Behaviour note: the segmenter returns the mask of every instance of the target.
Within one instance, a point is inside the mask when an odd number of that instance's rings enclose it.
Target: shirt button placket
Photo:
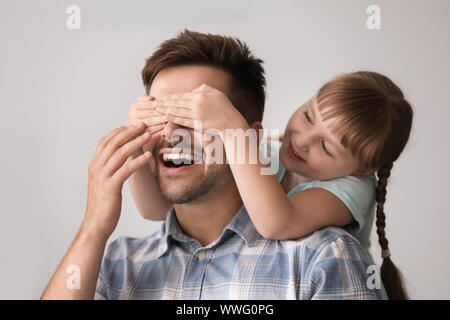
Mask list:
[[[199,261],[201,261],[205,259],[206,257],[206,255],[204,251],[200,251],[197,256]]]

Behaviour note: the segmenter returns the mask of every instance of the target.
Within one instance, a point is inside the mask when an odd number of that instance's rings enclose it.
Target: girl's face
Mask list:
[[[314,97],[299,108],[295,112],[291,117],[288,123],[284,134],[282,146],[279,154],[281,163],[288,170],[297,173],[302,176],[319,180],[327,180],[348,175],[365,176],[371,173],[359,170],[359,161],[353,157],[350,151],[345,149],[343,145],[339,142],[339,138],[332,133],[328,126],[336,119],[330,119],[326,121],[322,121]]]

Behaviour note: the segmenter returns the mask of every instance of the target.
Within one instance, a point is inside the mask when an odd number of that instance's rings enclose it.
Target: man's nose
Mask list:
[[[176,129],[180,127],[180,126],[171,122],[168,122],[163,129],[161,133],[161,136],[167,140],[170,141],[172,138],[172,134]]]
[[[161,133],[162,138],[166,140],[171,144],[176,143],[180,143],[178,142],[183,141],[186,143],[189,141],[187,135],[191,139],[189,130],[185,127],[175,124],[171,122],[168,122],[162,130]]]

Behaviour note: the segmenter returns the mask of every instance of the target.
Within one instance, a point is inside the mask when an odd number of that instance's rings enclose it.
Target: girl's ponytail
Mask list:
[[[381,268],[381,279],[388,295],[389,299],[394,300],[406,300],[408,297],[404,285],[402,276],[400,272],[391,260],[388,245],[388,241],[385,236],[385,221],[384,206],[386,194],[386,188],[391,169],[394,163],[390,162],[379,169],[377,173],[378,179],[378,186],[376,192],[376,199],[377,203],[376,218],[377,233],[382,251],[382,256],[383,260]]]
[[[406,145],[412,128],[413,110],[400,88],[384,75],[370,71],[359,71],[341,75],[328,82],[320,88],[316,96],[317,105],[323,121],[333,119],[331,126],[334,133],[340,137],[340,141],[343,146],[351,151],[352,155],[361,162],[361,169],[368,170],[372,173],[377,172],[378,184],[376,191],[376,199],[377,203],[376,216],[377,232],[382,251],[383,262],[381,268],[381,279],[390,299],[408,299],[399,270],[392,263],[385,233],[385,219],[384,206],[386,194],[386,188],[393,164],[399,157]]]

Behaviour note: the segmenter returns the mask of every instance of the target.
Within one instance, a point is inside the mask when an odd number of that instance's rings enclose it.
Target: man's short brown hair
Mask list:
[[[147,60],[142,72],[142,78],[148,94],[153,80],[160,70],[171,67],[187,65],[205,65],[221,69],[231,76],[229,87],[231,97],[228,98],[250,124],[256,121],[262,121],[264,111],[266,82],[262,65],[263,61],[254,57],[246,44],[235,38],[211,34],[198,33],[184,29],[177,37],[164,41],[154,53]]]

